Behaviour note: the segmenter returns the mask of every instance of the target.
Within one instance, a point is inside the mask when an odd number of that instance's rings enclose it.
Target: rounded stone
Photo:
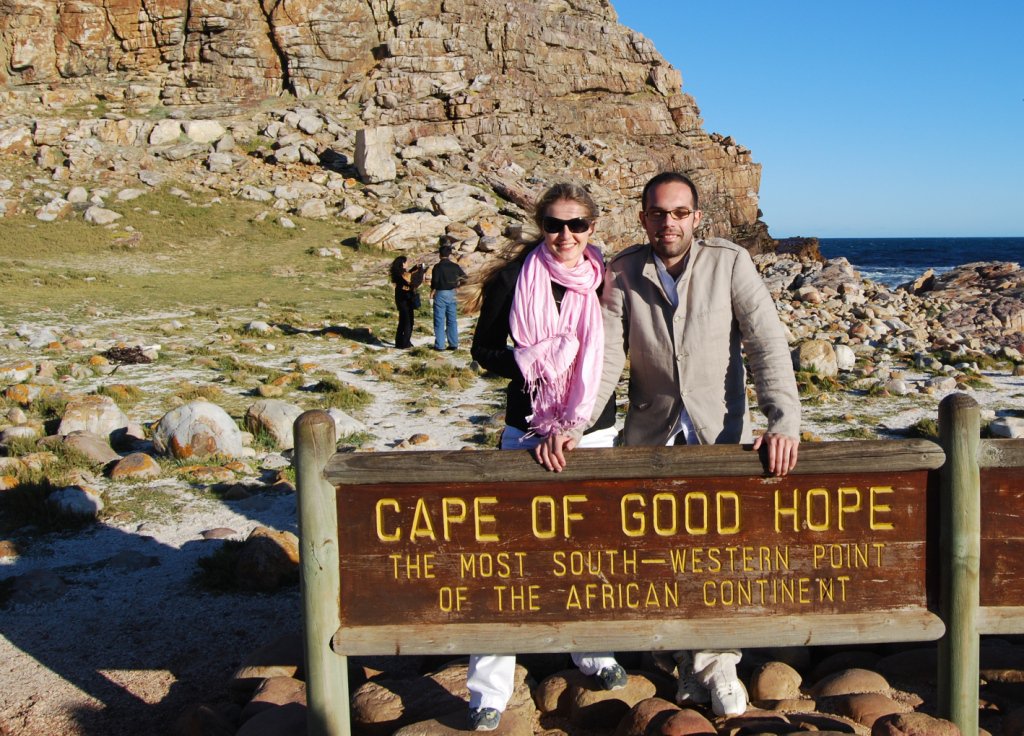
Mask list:
[[[225,410],[215,404],[204,401],[193,401],[170,411],[161,418],[153,433],[154,448],[161,454],[168,454],[180,459],[218,454],[230,457],[237,457],[243,454],[242,432]]]
[[[144,453],[132,453],[114,464],[110,471],[110,478],[114,480],[129,479],[146,479],[159,477],[162,472],[160,465],[151,457]]]
[[[852,668],[836,672],[827,676],[814,685],[812,692],[815,697],[826,697],[858,693],[881,692],[890,690],[889,683],[878,673],[868,670],[856,668]]]
[[[768,700],[782,700],[799,698],[802,679],[799,673],[792,667],[784,662],[767,662],[759,668],[752,674],[750,681],[750,698],[755,701]]]

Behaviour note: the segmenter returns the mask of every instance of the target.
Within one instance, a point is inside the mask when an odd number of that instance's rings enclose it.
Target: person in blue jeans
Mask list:
[[[432,268],[431,279],[431,298],[433,303],[434,349],[439,351],[445,349],[445,340],[447,340],[447,350],[456,350],[459,346],[459,339],[457,321],[456,289],[466,280],[466,275],[462,268],[451,260],[452,248],[448,242],[443,241],[439,250],[440,261]]]

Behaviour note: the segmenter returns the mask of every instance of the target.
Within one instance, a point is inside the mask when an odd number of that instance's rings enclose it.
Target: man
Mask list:
[[[433,304],[433,317],[435,341],[434,350],[445,350],[445,341],[447,338],[447,350],[454,350],[458,348],[459,341],[457,321],[456,290],[466,279],[466,274],[460,266],[450,260],[452,246],[446,241],[441,244],[439,251],[440,261],[432,268],[431,279],[431,297]]]
[[[800,404],[788,346],[775,306],[746,249],[723,239],[694,240],[694,232],[702,219],[696,186],[683,174],[668,172],[653,177],[643,189],[640,219],[650,243],[629,247],[610,261],[601,300],[605,331],[604,367],[596,405],[601,407],[613,392],[630,355],[629,402],[623,436],[625,445],[748,443],[753,439],[747,405],[741,343],[749,362],[759,404],[768,421],[767,431],[753,442],[754,451],[766,446],[769,472],[782,477],[795,467],[798,455]],[[679,664],[679,700],[710,701],[718,715],[744,712],[748,700],[734,669],[741,653],[735,651],[676,653]],[[540,464],[559,472],[566,464],[564,452],[577,446],[577,434],[551,437],[535,451]]]

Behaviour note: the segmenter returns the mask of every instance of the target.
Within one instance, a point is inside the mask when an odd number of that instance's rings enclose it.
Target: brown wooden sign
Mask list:
[[[782,479],[751,477],[678,477],[587,479],[559,483],[532,481],[364,483],[337,487],[341,627],[461,623],[507,624],[712,618],[746,620],[752,617],[925,609],[927,470],[888,472],[797,475]]]
[[[998,467],[981,469],[981,551],[980,602],[982,606],[1020,606],[1024,600],[1024,472],[1019,468]]]

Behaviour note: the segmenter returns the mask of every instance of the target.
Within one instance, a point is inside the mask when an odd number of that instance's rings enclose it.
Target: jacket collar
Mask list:
[[[665,292],[660,278],[658,272],[653,247],[649,242],[646,246],[646,255],[642,271],[642,276],[654,285],[654,287],[667,301],[671,301]],[[692,268],[696,256],[698,252],[704,245],[704,240],[695,238],[691,244],[688,256],[689,260],[687,269]]]

